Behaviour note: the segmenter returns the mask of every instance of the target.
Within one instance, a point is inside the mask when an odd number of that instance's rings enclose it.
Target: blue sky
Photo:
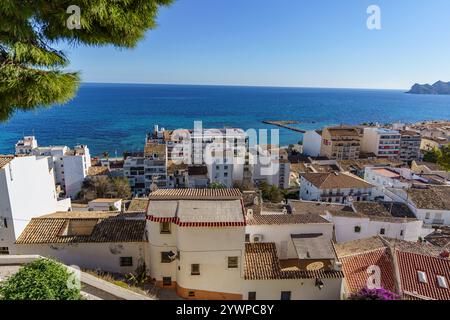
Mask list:
[[[160,11],[157,29],[148,32],[145,39],[134,49],[127,50],[110,47],[64,47],[72,62],[69,69],[81,71],[84,82],[204,84],[322,87],[407,89],[415,82],[423,83],[441,80],[450,81],[450,0],[215,0],[177,0],[173,5]],[[375,4],[381,8],[382,30],[367,30],[367,6]]]

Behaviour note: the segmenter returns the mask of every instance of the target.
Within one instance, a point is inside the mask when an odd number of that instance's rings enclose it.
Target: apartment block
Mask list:
[[[399,131],[384,128],[380,128],[364,128],[364,133],[361,148],[363,152],[376,154],[375,155],[380,158],[398,158],[400,154],[400,144],[401,136]]]
[[[405,163],[410,163],[414,160],[420,159],[421,153],[420,154],[421,136],[419,132],[408,130],[399,131],[401,136],[400,141],[400,147],[399,160]]]
[[[322,135],[322,139],[320,155],[327,157],[330,159],[339,160],[358,159],[359,157],[361,145],[361,138],[360,133],[356,127],[342,126],[336,127],[328,127],[323,130]]]
[[[42,147],[38,146],[37,139],[33,136],[27,136],[17,142],[15,147],[17,155],[23,155],[25,154],[48,158],[49,165],[53,170],[55,181],[64,191],[66,195],[71,198],[75,198],[81,189],[82,184],[88,173],[88,171],[91,166],[91,158],[89,148],[85,145],[78,145],[71,149],[66,146],[54,146]]]

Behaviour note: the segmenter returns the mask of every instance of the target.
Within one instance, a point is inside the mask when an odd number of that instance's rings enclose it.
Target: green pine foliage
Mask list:
[[[110,45],[120,48],[132,48],[143,38],[146,31],[156,27],[156,19],[159,7],[170,4],[173,0],[35,0],[31,1],[13,0],[0,0],[0,121],[5,121],[17,110],[32,110],[39,107],[65,103],[75,95],[80,81],[79,73],[66,71],[69,62],[64,53],[53,48],[61,41],[67,42],[74,46],[79,45],[88,45],[97,46]],[[81,29],[68,29],[67,22],[72,13],[67,13],[67,8],[72,5],[78,6],[81,11],[80,19]]]
[[[39,259],[24,266],[16,273],[4,281],[0,283],[0,300],[81,300],[80,289],[75,286],[70,286],[71,280],[71,275],[63,265],[55,261],[48,259]]]

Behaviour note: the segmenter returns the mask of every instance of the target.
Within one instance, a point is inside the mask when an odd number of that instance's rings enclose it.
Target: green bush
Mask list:
[[[81,300],[80,289],[75,286],[71,286],[67,284],[73,283],[72,279],[73,275],[61,264],[53,260],[47,259],[39,259],[24,266],[16,273],[0,284],[0,299],[7,300]]]

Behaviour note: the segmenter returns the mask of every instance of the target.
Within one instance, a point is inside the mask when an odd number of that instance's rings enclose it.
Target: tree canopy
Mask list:
[[[87,45],[96,46],[111,45],[121,48],[133,48],[148,30],[155,28],[157,13],[160,6],[168,5],[174,0],[35,0],[31,1],[1,0],[0,8],[0,121],[5,121],[17,110],[31,110],[38,107],[67,102],[74,96],[81,80],[79,73],[66,71],[69,61],[63,51],[55,49],[57,43],[64,42],[73,45]],[[78,21],[79,28],[69,28],[68,19],[73,19],[73,5],[80,9]]]
[[[99,198],[117,198],[126,199],[131,198],[131,188],[128,179],[124,177],[92,176],[94,177],[87,177],[83,182],[82,187],[80,191],[77,196],[78,199],[87,202]]]
[[[450,144],[443,145],[441,149],[435,148],[433,150],[425,152],[423,160],[427,162],[437,163],[443,170],[450,171]]]
[[[81,299],[80,289],[76,284],[78,282],[73,280],[74,275],[67,270],[65,266],[55,261],[48,259],[39,259],[22,267],[19,271],[0,283],[0,299],[7,300],[77,300]]]

